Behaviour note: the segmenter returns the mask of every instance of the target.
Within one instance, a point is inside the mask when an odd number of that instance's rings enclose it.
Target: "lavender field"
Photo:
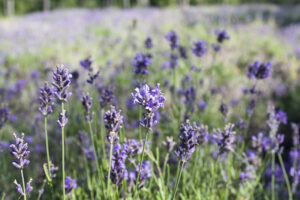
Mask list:
[[[300,146],[299,142],[300,114],[300,21],[296,16],[300,7],[288,8],[266,5],[223,6],[169,8],[101,9],[64,9],[0,19],[0,200],[41,200],[53,199],[96,200],[100,199],[185,200],[285,200],[300,199]]]

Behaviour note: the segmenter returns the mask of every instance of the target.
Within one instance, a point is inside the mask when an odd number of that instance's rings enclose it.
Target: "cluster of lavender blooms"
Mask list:
[[[11,151],[11,153],[17,161],[13,161],[12,164],[13,166],[21,171],[22,180],[24,180],[23,169],[27,166],[28,166],[30,162],[27,158],[30,152],[29,150],[28,152],[28,144],[24,142],[24,134],[23,132],[20,138],[14,133],[15,141],[15,143],[10,145]],[[24,184],[22,189],[22,185],[18,184],[17,180],[14,180],[15,185],[16,183],[16,188],[19,193],[24,196],[26,196],[26,194],[30,194],[30,193],[33,189],[31,185],[32,180],[30,177],[30,179],[27,183],[25,188]]]
[[[180,141],[179,145],[175,151],[176,156],[184,163],[186,163],[190,158],[192,154],[195,150],[196,146],[208,140],[208,134],[207,127],[203,126],[198,126],[195,122],[192,126],[188,119],[185,124],[181,124],[180,133],[179,137]]]
[[[112,160],[111,165],[111,171],[110,178],[113,184],[120,185],[125,177],[127,173],[125,162],[127,157],[127,153],[124,149],[124,146],[122,150],[121,149],[121,145],[118,143],[117,142],[113,148]]]
[[[156,85],[155,89],[151,89],[146,83],[145,85],[143,85],[141,89],[137,88],[135,89],[136,93],[132,93],[133,102],[134,104],[138,104],[140,105],[145,109],[146,113],[144,113],[144,118],[140,122],[141,125],[149,129],[154,126],[158,123],[156,119],[155,121],[154,115],[157,110],[161,107],[164,107],[164,103],[165,99],[163,95],[163,94],[159,88],[160,84],[156,84]]]
[[[135,68],[133,70],[134,73],[138,75],[147,75],[149,73],[148,70],[149,65],[151,65],[152,61],[150,59],[151,57],[152,56],[141,53],[137,53],[135,57],[132,60],[132,64]]]
[[[112,89],[108,87],[99,87],[98,90],[100,94],[100,109],[107,107],[109,105],[114,104],[115,98],[114,93]]]
[[[71,82],[72,76],[68,71],[63,65],[56,67],[56,71],[53,72],[53,79],[54,81],[52,82],[53,88],[53,93],[59,103],[67,102],[69,98],[72,94],[71,92],[68,92],[68,87],[70,86]]]
[[[263,63],[258,62],[260,61],[256,61],[251,65],[249,65],[247,73],[248,78],[251,79],[267,79],[270,75],[272,65],[271,62]]]
[[[167,33],[165,37],[169,42],[171,50],[174,50],[177,46],[178,48],[179,43],[179,39],[177,33],[175,31],[171,30],[168,34]]]
[[[136,158],[135,154],[141,154],[142,152],[143,144],[142,140],[140,143],[138,140],[134,139],[125,139],[125,142],[123,143],[123,147],[126,152],[126,153],[128,156],[128,161],[133,164],[136,162]],[[146,149],[149,149],[149,142],[146,142]]]
[[[195,41],[193,46],[191,46],[192,53],[193,52],[196,56],[200,57],[204,56],[206,52],[206,50],[207,46],[206,48],[207,43],[205,41],[197,40],[196,43]]]
[[[66,176],[65,181],[65,190],[66,194],[69,194],[73,189],[77,188],[77,185],[76,180],[71,178],[72,177]]]
[[[214,133],[214,138],[215,138],[219,148],[219,155],[220,155],[226,152],[233,152],[234,150],[234,144],[236,139],[235,137],[236,133],[237,132],[233,131],[234,125],[229,123],[229,124],[226,125],[223,131],[219,129],[215,130]]]
[[[218,44],[214,44],[213,42],[212,46],[215,52],[219,52],[221,49],[221,45],[225,40],[229,40],[230,38],[230,37],[227,32],[226,30],[216,30],[215,32],[217,43]]]
[[[154,48],[153,47],[153,42],[151,38],[152,37],[147,37],[144,43],[145,44],[145,48],[148,49]]]
[[[261,163],[261,160],[259,156],[256,151],[252,150],[248,150],[247,154],[244,153],[243,155],[244,159],[245,167],[244,171],[240,172],[239,177],[241,179],[242,183],[246,183],[246,182],[255,180],[256,176],[256,174]]]
[[[53,94],[52,89],[48,84],[47,82],[44,87],[40,89],[40,98],[39,96],[40,104],[39,110],[45,117],[53,112],[53,105],[52,107],[53,101]]]
[[[85,120],[89,123],[91,123],[93,121],[94,113],[95,112],[91,112],[92,104],[93,106],[92,98],[87,94],[88,95],[83,95],[82,100],[82,104],[85,110]]]
[[[110,143],[116,142],[119,140],[118,133],[121,128],[122,128],[123,121],[123,117],[121,114],[121,110],[117,111],[114,106],[111,106],[110,110],[106,111],[104,115],[105,128],[106,128],[109,134],[108,134],[107,138]]]

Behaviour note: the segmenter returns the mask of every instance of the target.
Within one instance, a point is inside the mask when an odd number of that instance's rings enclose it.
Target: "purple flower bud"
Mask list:
[[[152,62],[149,57],[148,55],[141,53],[137,53],[135,57],[132,60],[132,65],[136,67],[133,70],[133,72],[137,74],[146,75],[148,74],[148,68],[149,66]]]
[[[166,34],[165,38],[169,41],[171,49],[173,50],[174,49],[179,45],[177,33],[175,31],[171,30],[168,34]]]
[[[85,120],[89,123],[93,121],[94,112],[91,112],[92,104],[93,104],[92,99],[88,94],[86,96],[85,94],[82,98],[82,104],[85,110]]]
[[[59,114],[59,119],[57,121],[57,127],[60,128],[64,127],[68,122],[68,114],[65,109],[64,111],[63,109],[62,113]]]
[[[234,143],[236,139],[235,138],[235,134],[237,134],[233,131],[234,125],[229,123],[225,126],[224,131],[222,131],[219,129],[215,131],[214,136],[216,140],[219,147],[219,154],[222,154],[229,151],[234,151]]]
[[[54,95],[58,101],[59,102],[67,102],[69,97],[73,94],[72,93],[67,91],[67,90],[70,85],[72,76],[68,71],[63,65],[57,67],[55,72],[53,72],[53,80],[52,84],[54,87],[53,89]]]
[[[146,48],[149,49],[151,49],[153,47],[153,43],[151,38],[149,37],[147,37],[144,43]]]
[[[229,40],[230,38],[231,37],[227,34],[226,30],[221,30],[223,31],[219,30],[216,30],[215,33],[216,34],[218,43],[222,43],[226,40]]]
[[[44,88],[41,88],[40,91],[40,96],[39,101],[40,99],[40,104],[39,111],[45,116],[52,113],[53,112],[52,103],[53,105],[53,100],[52,96],[53,96],[52,90],[49,86],[47,82],[46,81]]]
[[[92,67],[91,66],[93,62],[91,58],[91,56],[90,56],[85,59],[80,61],[80,65],[85,69],[89,71],[93,71]]]
[[[24,134],[23,132],[21,138],[18,138],[14,132],[15,142],[15,144],[11,144],[10,147],[12,151],[11,150],[11,154],[18,160],[13,162],[12,161],[12,165],[17,168],[20,169],[22,169],[28,165],[30,161],[26,159],[30,152],[28,150],[28,144],[26,143],[24,143]]]
[[[110,143],[115,142],[116,142],[119,140],[118,133],[119,129],[123,128],[122,127],[123,121],[123,116],[119,113],[121,113],[121,110],[117,111],[116,110],[114,106],[111,106],[111,108],[109,111],[105,112],[104,116],[105,128],[107,129],[108,133],[108,134],[107,138]]]

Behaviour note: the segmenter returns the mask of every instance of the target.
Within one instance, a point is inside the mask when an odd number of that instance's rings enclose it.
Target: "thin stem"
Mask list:
[[[89,125],[90,135],[92,142],[93,148],[95,159],[97,170],[99,178],[100,179],[101,177],[100,168],[98,159],[97,150],[94,137],[93,128],[92,130],[91,122],[88,122]]]
[[[23,188],[23,192],[24,200],[26,200],[27,199],[26,194],[26,190],[24,178],[23,169],[21,169],[21,175]]]
[[[289,179],[284,165],[283,162],[282,157],[280,153],[278,153],[278,156],[281,167],[283,171],[285,180],[287,187],[288,192],[289,200],[293,200],[293,196],[292,191],[290,185]]]
[[[51,182],[51,176],[50,161],[49,151],[48,138],[47,123],[47,116],[45,116],[44,121],[45,136],[46,148],[47,157],[48,167],[48,172],[50,179]]]
[[[138,132],[139,135],[139,139],[142,140],[141,126],[139,122],[138,124],[139,130],[139,134]],[[143,119],[142,118],[142,109],[143,108],[139,107],[139,120]]]
[[[110,144],[110,149],[109,162],[108,171],[107,186],[108,191],[110,194],[110,179],[111,167],[112,155],[113,145],[113,141],[111,141]]]
[[[174,200],[175,198],[178,187],[181,177],[184,166],[184,162],[180,161],[181,162],[179,175],[178,176],[176,179],[175,189],[174,190],[173,195],[171,199]]]
[[[139,165],[139,169],[138,174],[136,181],[135,194],[137,193],[138,186],[139,182],[140,174],[143,161],[145,149],[147,138],[148,140],[148,135],[150,131],[149,130],[146,132],[146,136],[143,144],[143,148],[141,158]]]
[[[62,177],[63,181],[62,179],[63,191],[63,199],[65,200],[65,162],[64,147],[64,126],[62,126],[61,129],[62,149]],[[64,109],[64,105],[63,101],[61,105],[62,111],[63,115],[65,111]]]
[[[275,173],[275,153],[272,153],[272,174],[271,185],[272,195],[271,193],[272,198],[270,199],[275,200],[275,175],[274,177]]]

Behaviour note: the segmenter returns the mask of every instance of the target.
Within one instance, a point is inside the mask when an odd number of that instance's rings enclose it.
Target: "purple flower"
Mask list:
[[[145,181],[150,178],[151,178],[152,174],[151,169],[151,165],[150,161],[143,161],[141,168],[139,179],[139,184],[138,188],[140,189],[144,187],[145,185]],[[137,177],[139,169],[140,164],[138,164],[136,170],[136,177]]]
[[[125,151],[123,147],[123,150],[121,150],[121,145],[118,143],[114,146],[113,150],[111,166],[111,171],[110,178],[113,184],[119,185],[123,182],[122,181],[127,173],[125,162],[127,157],[126,151]]]
[[[215,44],[211,44],[211,46],[215,52],[219,52],[221,49],[221,45]]]
[[[251,78],[261,79],[265,79],[269,77],[271,72],[271,68],[272,64],[270,62],[264,63],[260,63],[257,61],[256,61],[251,65],[249,65],[247,73],[248,78],[253,79]]]
[[[44,87],[40,89],[40,98],[39,96],[40,104],[39,111],[45,116],[52,113],[53,111],[52,105],[53,103],[53,94],[52,90],[49,86],[47,82],[46,82]]]
[[[215,35],[216,33],[218,43],[222,43],[226,40],[229,40],[230,38],[230,37],[226,31],[227,30],[221,30],[223,31],[218,30],[216,32],[215,30]]]
[[[166,34],[165,38],[169,41],[171,49],[173,50],[174,49],[179,45],[177,33],[175,31],[171,30],[168,34]]]
[[[153,47],[153,43],[151,38],[149,37],[147,37],[144,43],[146,48],[149,49],[151,49]]]
[[[188,58],[187,53],[187,49],[183,46],[179,46],[179,50],[178,48],[180,57],[184,58],[182,59],[187,59]]]
[[[87,83],[91,84],[95,83],[94,82],[98,77],[100,73],[100,71],[98,71],[94,74],[90,73],[87,75],[89,75],[89,79],[87,79]]]
[[[73,189],[77,188],[77,185],[76,180],[71,178],[72,177],[67,176],[65,179],[65,190],[66,194],[70,193],[72,190]]]
[[[160,84],[158,82],[155,89],[151,89],[147,84],[143,85],[141,89],[137,88],[135,89],[136,93],[132,93],[133,103],[141,105],[147,112],[148,113],[153,113],[157,111],[160,107],[164,107],[164,103],[165,99],[163,95],[163,94],[159,88]]]
[[[196,90],[194,86],[192,85],[190,85],[186,90],[185,88],[184,94],[184,98],[185,96],[184,102],[186,106],[188,111],[193,112],[194,110],[194,105],[196,98]]]
[[[11,150],[11,154],[18,160],[13,162],[12,161],[13,166],[17,168],[22,170],[24,167],[28,166],[30,162],[27,158],[30,152],[29,150],[28,152],[28,144],[26,143],[24,143],[24,133],[22,133],[21,138],[18,138],[14,132],[15,142],[15,144],[11,144],[10,146]]]
[[[207,47],[206,46],[207,43],[205,41],[197,40],[196,43],[195,41],[193,46],[191,46],[192,53],[193,52],[196,56],[200,57],[204,56],[206,52]]]
[[[256,99],[254,98],[252,98],[249,103],[246,110],[247,110],[248,115],[252,115],[256,105]]]
[[[60,128],[64,127],[68,122],[68,114],[65,109],[64,111],[63,109],[62,113],[59,114],[59,119],[57,121],[57,127]]]
[[[111,106],[110,110],[106,111],[104,115],[105,128],[106,128],[109,134],[108,134],[107,138],[110,143],[115,142],[116,142],[119,140],[118,133],[119,129],[123,128],[122,127],[123,121],[123,116],[119,113],[121,113],[121,110],[117,111],[114,106]]]
[[[278,110],[276,114],[277,121],[279,121],[284,124],[287,124],[287,114],[281,110]]]
[[[3,126],[4,128],[4,126],[6,122],[9,118],[9,112],[8,107],[4,106],[2,107],[0,107],[0,130]]]
[[[135,57],[132,60],[132,64],[136,67],[132,71],[138,75],[139,74],[144,75],[148,74],[148,67],[152,62],[149,57],[149,56],[142,53],[137,53]]]
[[[187,162],[192,154],[195,150],[196,145],[198,145],[198,135],[197,135],[194,127],[190,124],[189,120],[187,120],[185,124],[181,124],[179,139],[180,139],[180,143],[176,150],[175,151],[176,156],[183,162]]]
[[[93,120],[94,112],[91,112],[92,104],[93,104],[92,99],[88,94],[86,96],[85,94],[82,98],[82,104],[85,110],[85,120],[89,123],[91,123]]]
[[[73,94],[72,93],[67,91],[67,90],[70,85],[72,76],[68,71],[63,65],[57,67],[55,72],[53,72],[53,80],[52,85],[54,86],[53,93],[54,91],[54,96],[57,98],[58,102],[62,103],[63,102],[67,102],[69,97]]]
[[[85,69],[89,71],[93,71],[93,70],[91,66],[93,62],[91,59],[91,56],[90,56],[85,59],[80,61],[80,65]]]
[[[33,187],[31,185],[32,180],[30,177],[30,179],[26,184],[26,186],[25,190],[26,194],[30,194],[33,189]],[[22,187],[17,181],[18,180],[14,180],[14,183],[16,186],[17,191],[22,195],[26,195],[25,194]]]
[[[234,151],[234,143],[236,139],[235,138],[236,133],[233,131],[234,125],[229,123],[225,126],[224,131],[222,131],[219,129],[215,131],[214,136],[216,140],[219,147],[219,155],[229,151]]]
[[[200,100],[199,104],[198,105],[199,108],[201,112],[204,112],[207,106],[207,104],[204,100]]]

